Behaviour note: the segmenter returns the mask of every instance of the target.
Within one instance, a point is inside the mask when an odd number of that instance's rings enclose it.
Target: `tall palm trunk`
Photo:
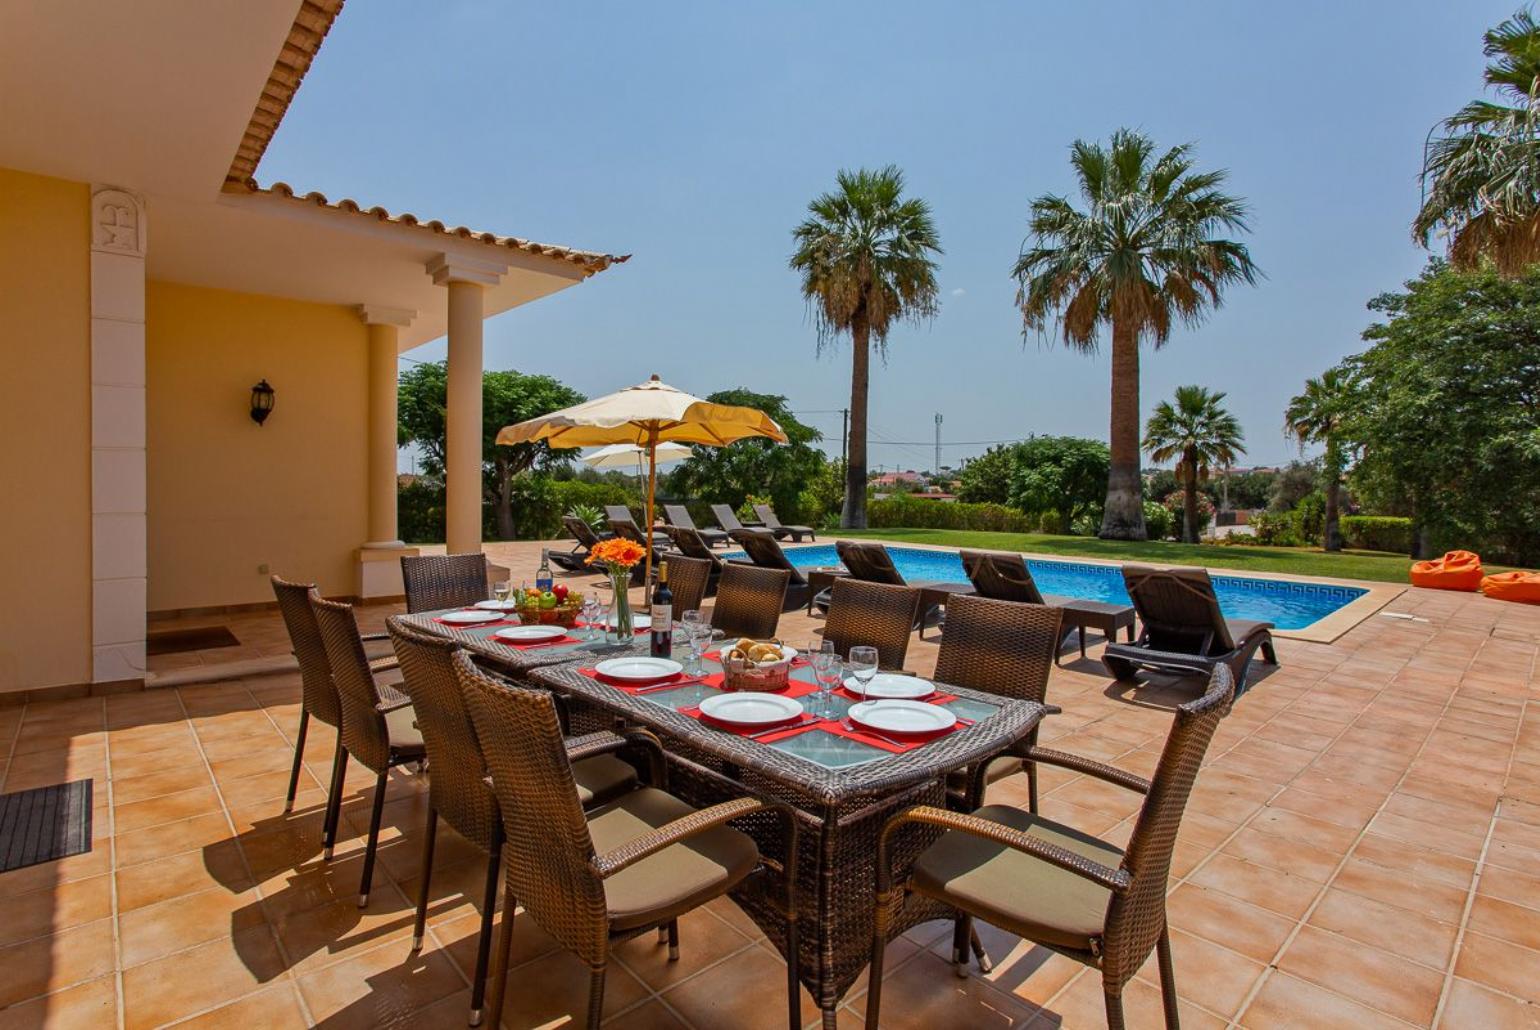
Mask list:
[[[1113,319],[1110,421],[1110,468],[1104,516],[1099,536],[1105,539],[1144,540],[1147,536],[1142,507],[1142,481],[1140,473],[1140,448],[1139,359],[1137,330],[1123,320]]]
[[[1198,491],[1197,458],[1195,449],[1189,447],[1184,454],[1183,484],[1184,488],[1183,509],[1183,542],[1191,544],[1198,544]]]
[[[498,536],[499,540],[513,540],[517,537],[514,528],[511,499],[513,472],[507,459],[498,453],[495,458],[495,481],[494,506]]]
[[[842,528],[866,529],[867,433],[870,357],[870,330],[863,302],[851,322],[852,348],[852,374],[845,493],[841,516]]]
[[[1326,479],[1325,490],[1325,518],[1323,546],[1326,551],[1340,551],[1343,547],[1343,540],[1340,531],[1340,490],[1342,474],[1340,453],[1334,438],[1328,436],[1324,463]]]

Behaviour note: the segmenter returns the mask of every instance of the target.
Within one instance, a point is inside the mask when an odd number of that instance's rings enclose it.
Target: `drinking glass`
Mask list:
[[[689,674],[698,676],[702,670],[702,658],[709,638],[710,626],[705,621],[700,611],[691,609],[682,613],[680,617],[680,625],[689,653]]]
[[[604,618],[605,608],[602,602],[598,599],[597,594],[592,594],[585,597],[582,607],[582,617],[585,623],[585,637],[590,640],[594,639],[596,633],[603,632],[598,626],[599,621]]]
[[[494,599],[499,603],[500,608],[505,607],[510,591],[510,584],[506,579],[493,582],[492,591]]]
[[[878,650],[874,647],[861,645],[852,647],[849,652],[847,666],[851,674],[859,683],[862,700],[866,699],[867,686],[876,673],[878,666]]]
[[[830,642],[826,645],[810,652],[810,659],[818,688],[819,718],[834,718],[833,693],[841,678],[841,659]]]

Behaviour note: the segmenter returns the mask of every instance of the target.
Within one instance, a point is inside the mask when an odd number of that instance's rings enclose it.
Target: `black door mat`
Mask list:
[[[146,648],[148,656],[166,655],[207,649],[239,646],[240,642],[226,626],[196,628],[155,631],[147,633]]]
[[[36,789],[0,794],[0,873],[91,851],[92,843],[92,779],[83,779]]]

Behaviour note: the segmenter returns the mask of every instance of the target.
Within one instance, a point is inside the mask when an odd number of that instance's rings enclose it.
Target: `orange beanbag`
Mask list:
[[[1514,571],[1486,576],[1481,583],[1481,590],[1486,596],[1498,599],[1533,604],[1540,604],[1540,572],[1526,571]]]
[[[1446,553],[1442,558],[1417,562],[1411,567],[1410,574],[1411,583],[1416,586],[1450,590],[1475,591],[1481,588],[1483,575],[1479,556],[1473,552],[1456,550]]]

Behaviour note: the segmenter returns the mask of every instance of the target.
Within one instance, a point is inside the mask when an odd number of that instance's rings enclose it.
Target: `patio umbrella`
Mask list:
[[[646,578],[650,578],[652,559],[652,527],[655,517],[656,468],[659,445],[669,443],[722,446],[747,437],[765,437],[784,444],[788,437],[772,419],[757,409],[712,403],[666,385],[654,374],[648,382],[501,429],[495,441],[499,444],[510,445],[544,440],[556,448],[629,444],[645,450],[649,466],[646,514]]]
[[[580,458],[583,463],[595,469],[635,469],[639,473],[646,454],[645,448],[633,444],[625,443],[607,446]],[[688,458],[692,452],[688,446],[675,443],[661,443],[655,450],[657,464],[663,464]]]

